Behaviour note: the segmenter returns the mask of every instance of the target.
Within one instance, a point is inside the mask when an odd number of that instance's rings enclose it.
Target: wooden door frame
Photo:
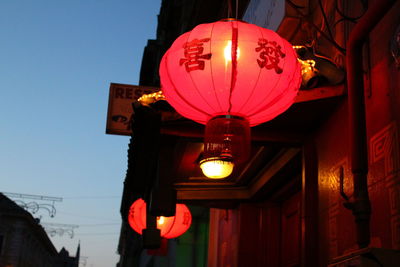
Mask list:
[[[318,161],[317,154],[314,142],[310,140],[303,145],[302,154],[302,183],[301,216],[301,225],[302,229],[301,234],[301,267],[314,266],[318,266],[319,257],[318,248],[318,193]]]

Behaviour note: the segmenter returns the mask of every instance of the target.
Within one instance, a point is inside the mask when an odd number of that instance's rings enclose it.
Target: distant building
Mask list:
[[[4,195],[0,193],[0,267],[79,267],[80,247],[79,245],[75,257],[70,257],[68,252],[64,248],[58,253],[42,226],[38,222],[33,216]]]
[[[80,252],[80,245],[78,245],[77,251],[75,257],[70,256],[68,251],[63,247],[60,251],[57,258],[55,266],[60,267],[77,267],[79,266]]]

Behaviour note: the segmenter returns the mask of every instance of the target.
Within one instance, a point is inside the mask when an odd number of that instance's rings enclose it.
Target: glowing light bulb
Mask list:
[[[214,157],[216,158],[209,158],[205,159],[200,162],[200,168],[201,168],[204,175],[209,178],[214,179],[220,179],[228,177],[232,172],[234,167],[234,163],[230,159],[226,159],[218,157]]]
[[[164,216],[161,216],[157,218],[157,224],[159,225],[163,225],[165,221],[165,220]]]
[[[231,61],[232,59],[232,42],[230,39],[224,49],[224,52],[225,62]],[[237,55],[236,56],[237,60],[239,59],[240,55],[240,50],[238,46],[237,48],[237,52],[236,50]]]

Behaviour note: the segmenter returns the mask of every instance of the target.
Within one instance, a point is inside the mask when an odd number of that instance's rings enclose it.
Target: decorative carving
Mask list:
[[[400,215],[400,185],[396,184],[388,188],[389,193],[389,197],[391,214],[393,215],[398,214]]]
[[[328,224],[328,228],[329,234],[328,238],[329,242],[329,255],[331,259],[337,256],[338,256],[338,235],[337,237],[338,229],[338,222],[339,206],[338,202],[336,202],[333,207],[329,207],[328,217],[329,215]]]
[[[389,203],[391,215],[392,245],[394,249],[400,249],[400,192],[399,175],[398,175],[400,167],[399,160],[399,150],[397,127],[396,123],[393,121],[373,136],[370,140],[370,165],[376,164],[383,160],[383,169],[385,185],[388,191],[389,199]]]
[[[393,249],[400,249],[400,216],[396,216],[391,219],[392,233],[392,243]]]
[[[372,164],[384,159],[384,176],[387,181],[392,179],[395,175],[395,174],[399,169],[399,164],[398,137],[397,128],[395,122],[392,122],[377,133],[370,139],[370,163]]]

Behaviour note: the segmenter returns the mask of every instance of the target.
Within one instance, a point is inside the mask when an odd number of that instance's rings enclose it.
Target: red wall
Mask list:
[[[371,225],[371,246],[393,249],[400,249],[400,168],[399,148],[400,106],[400,71],[396,66],[390,52],[390,42],[396,29],[400,24],[400,0],[395,5],[370,35],[369,50],[369,59],[365,58],[366,82],[366,102],[367,134],[369,157],[369,166],[368,183],[372,208]],[[318,225],[314,225],[318,232],[318,249],[314,256],[319,258],[319,266],[326,266],[332,259],[357,249],[354,218],[350,211],[344,208],[342,199],[339,192],[339,168],[344,167],[344,192],[351,197],[353,190],[348,149],[348,123],[347,102],[345,96],[331,116],[324,121],[320,128],[310,136],[309,142],[316,147],[316,158],[318,169],[318,201]],[[278,230],[282,225],[273,209],[272,204],[260,203],[258,204],[242,204],[238,210],[212,210],[210,225],[209,266],[239,267],[250,266],[282,266],[282,257],[279,253],[282,243],[282,237]],[[350,29],[338,28],[336,34],[346,34]],[[331,53],[340,62],[341,57],[335,53]],[[337,37],[341,41],[347,39]]]
[[[370,36],[370,71],[366,77],[366,104],[367,132],[369,156],[369,167],[368,182],[372,208],[371,227],[371,246],[387,248],[400,249],[400,199],[399,152],[398,131],[400,115],[400,74],[390,53],[389,45],[395,29],[400,23],[400,3],[398,2],[374,30]],[[317,147],[319,175],[319,243],[320,266],[324,266],[333,258],[344,254],[356,248],[354,220],[351,212],[343,207],[343,201],[339,194],[339,168],[343,165],[345,172],[345,192],[350,196],[352,192],[352,177],[349,167],[347,125],[347,102],[343,101],[338,109],[324,124],[314,137]]]
[[[275,266],[273,267],[299,266],[301,259],[301,251],[300,246],[301,240],[300,217],[300,199],[301,195],[299,191],[298,193],[281,202],[270,202],[241,204],[238,209],[231,210],[211,209],[210,218],[209,252],[208,257],[208,267],[244,267],[249,266],[256,267]]]

